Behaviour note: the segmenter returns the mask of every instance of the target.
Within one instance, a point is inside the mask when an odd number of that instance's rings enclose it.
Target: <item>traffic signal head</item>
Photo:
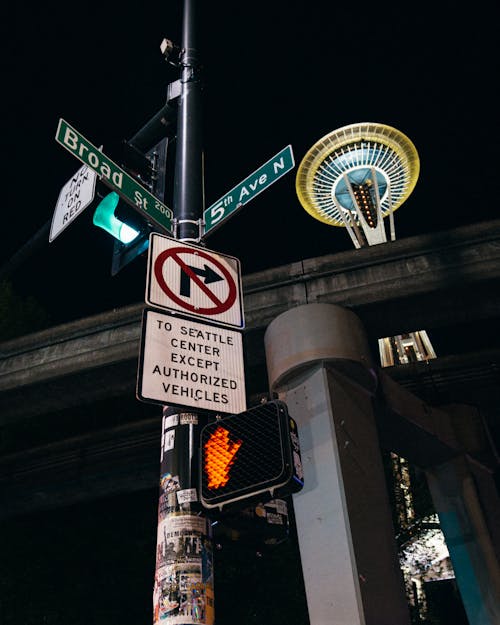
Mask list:
[[[296,492],[303,487],[303,479],[297,428],[295,422],[288,414],[286,403],[279,401],[272,401],[244,412],[221,419],[207,425],[202,429],[200,444],[200,484],[201,502],[207,508],[248,505],[248,499],[258,499],[264,501]]]
[[[119,195],[115,192],[110,192],[103,197],[98,205],[94,213],[93,220],[93,224],[103,229],[124,244],[130,243],[140,235],[140,229],[131,224],[121,220],[117,215],[119,209],[120,199]]]

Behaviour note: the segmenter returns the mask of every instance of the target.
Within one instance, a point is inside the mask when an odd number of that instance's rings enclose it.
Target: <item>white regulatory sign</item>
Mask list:
[[[244,324],[240,264],[239,260],[231,256],[224,255],[156,233],[151,233],[148,255],[148,271],[145,298],[146,303],[150,306],[162,309],[176,311],[227,326],[242,328]]]
[[[232,414],[237,414],[246,410],[246,397],[242,337],[240,332],[162,312],[146,309],[143,314],[142,335],[137,382],[137,399],[147,402],[195,408]]]
[[[61,189],[53,216],[51,226],[49,237],[49,242],[53,241],[69,224],[73,222],[94,199],[96,179],[97,173],[84,164],[66,183]]]

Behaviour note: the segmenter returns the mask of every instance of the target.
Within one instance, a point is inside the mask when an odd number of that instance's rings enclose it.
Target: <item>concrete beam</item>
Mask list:
[[[265,367],[262,347],[250,346],[275,317],[293,307],[308,303],[336,303],[353,310],[361,319],[369,337],[374,338],[422,328],[429,330],[435,323],[445,324],[461,315],[469,321],[500,316],[500,219],[444,232],[403,239],[385,244],[302,261],[245,276],[243,282],[246,329],[244,333],[252,369]],[[140,339],[141,312],[144,306],[140,303],[25,336],[0,344],[0,413],[3,422],[72,405],[86,393],[89,398],[122,393],[125,384],[133,386]],[[119,374],[123,368],[127,377]]]
[[[407,238],[375,246],[315,258],[246,276],[243,280],[247,321],[250,325],[266,325],[279,314],[295,305],[310,303],[331,303],[344,306],[356,312],[369,332],[373,327],[379,336],[388,336],[400,332],[443,325],[453,319],[454,323],[465,320],[500,316],[500,219],[444,232]]]

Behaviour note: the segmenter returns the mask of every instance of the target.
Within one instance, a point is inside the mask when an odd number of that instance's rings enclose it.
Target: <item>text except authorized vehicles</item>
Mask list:
[[[214,390],[210,387],[234,390],[238,388],[238,383],[234,379],[196,371],[196,369],[209,370],[213,372],[218,372],[221,365],[221,350],[234,345],[233,336],[211,329],[203,329],[187,325],[182,325],[176,329],[176,335],[173,335],[174,328],[170,322],[157,319],[157,330],[163,330],[172,334],[168,339],[168,343],[172,349],[169,353],[170,364],[181,365],[185,368],[169,366],[156,363],[152,371],[153,375],[173,379],[177,382],[162,381],[162,386],[165,392],[180,397],[188,397],[197,401],[203,400],[207,402],[227,404],[229,400],[227,394],[222,391]],[[193,388],[188,384],[194,384],[209,387],[207,391],[202,388]],[[192,353],[212,357],[209,359],[196,355]],[[183,337],[189,338],[179,338],[179,334]]]
[[[152,310],[145,310],[143,320],[143,340],[141,346],[140,363],[138,379],[138,397],[143,400],[152,400],[163,405],[191,406],[200,409],[215,410],[232,414],[236,414],[246,409],[245,381],[241,333],[236,331],[190,320],[183,317]]]

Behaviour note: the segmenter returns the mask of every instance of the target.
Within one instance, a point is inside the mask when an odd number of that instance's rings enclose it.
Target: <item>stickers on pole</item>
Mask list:
[[[246,397],[242,338],[241,332],[197,321],[177,315],[146,309],[143,314],[142,337],[138,371],[137,396],[141,401],[177,406],[187,406],[199,409],[234,414],[246,411]]]
[[[242,300],[241,273],[239,260],[231,256],[224,255],[156,233],[151,233],[148,256],[148,270],[145,299],[149,306],[170,311],[175,311],[226,326],[240,328],[244,328],[244,318]]]
[[[195,508],[190,505],[198,502],[197,489],[192,481],[191,466],[196,450],[187,448],[188,441],[195,439],[200,426],[198,414],[183,411],[178,414],[171,414],[169,409],[164,409],[162,423],[160,473],[155,571],[153,597],[153,625],[214,625],[213,547],[210,521],[198,513],[199,505]]]
[[[193,515],[166,515],[158,518],[157,535],[157,551],[154,590],[153,595],[153,625],[214,625],[214,602],[211,548],[207,518]]]

